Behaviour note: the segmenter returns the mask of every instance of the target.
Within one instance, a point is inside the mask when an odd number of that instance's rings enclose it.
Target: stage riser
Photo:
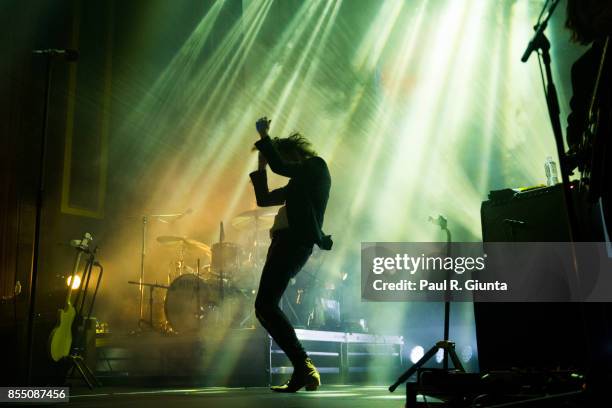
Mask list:
[[[96,372],[104,384],[129,384],[140,385],[149,384],[166,385],[189,384],[205,386],[265,386],[285,380],[291,374],[291,365],[285,354],[272,342],[267,334],[261,329],[229,330],[225,335],[189,336],[170,336],[152,332],[129,336],[112,336],[98,339]],[[373,378],[384,380],[392,379],[401,369],[402,344],[350,343],[351,334],[345,333],[298,330],[298,337],[302,338],[304,346],[321,372],[323,382],[329,384],[353,383],[363,381],[372,382]],[[360,335],[372,341],[404,341],[398,336],[382,336]],[[311,340],[322,335],[328,338],[324,341]]]

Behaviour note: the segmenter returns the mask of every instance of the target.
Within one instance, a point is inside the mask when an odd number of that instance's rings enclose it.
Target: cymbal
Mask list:
[[[192,239],[186,238],[185,241],[187,245],[188,248],[191,248],[199,250],[206,253],[206,254],[211,255],[211,248],[207,245],[199,241]]]
[[[200,251],[204,253],[208,256],[211,256],[211,250],[209,246],[199,241],[185,237],[177,236],[169,236],[159,236],[155,239],[161,244],[170,246],[171,245],[184,245],[185,249],[193,251]]]
[[[239,214],[231,220],[231,225],[238,230],[252,230],[256,229],[258,230],[269,229],[273,224],[278,208],[274,207],[270,207],[266,208],[259,208],[245,211]]]
[[[179,236],[158,236],[156,239],[159,243],[166,244],[181,242],[185,239],[184,238]]]

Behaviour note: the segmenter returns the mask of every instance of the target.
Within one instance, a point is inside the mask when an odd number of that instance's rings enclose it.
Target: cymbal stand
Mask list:
[[[260,216],[257,214],[255,214],[254,219],[254,229],[253,233],[252,242],[253,251],[251,255],[252,266],[252,270],[259,270],[262,266],[260,261],[259,252],[259,248],[260,244],[259,239],[259,220]],[[255,323],[255,311],[252,307],[246,316],[240,321],[239,326],[240,328],[249,327],[254,327]]]
[[[220,247],[219,258],[220,256],[219,263],[219,277],[220,303],[222,304],[224,300],[224,271],[225,267],[224,262],[224,247],[223,245],[225,238],[223,222],[222,220],[220,223],[219,249]]]
[[[145,269],[146,245],[147,227],[148,219],[148,215],[142,215],[142,231],[141,254],[140,272],[139,281],[139,313],[138,328],[141,329],[142,327],[144,307],[144,281]]]
[[[165,214],[143,214],[141,217],[142,226],[141,235],[141,255],[139,279],[139,307],[138,330],[142,330],[142,323],[147,321],[144,318],[144,297],[145,261],[147,250],[147,234],[149,219],[153,218],[165,223],[175,221],[191,212],[191,208],[181,213]],[[168,221],[169,218],[172,221]]]

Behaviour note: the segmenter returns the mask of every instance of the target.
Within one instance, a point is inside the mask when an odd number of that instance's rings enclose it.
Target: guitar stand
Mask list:
[[[94,258],[97,248],[89,252],[89,256],[84,271],[84,275],[79,287],[79,291],[75,300],[75,308],[78,309],[78,316],[83,316],[83,311],[85,306],[92,270],[94,266],[99,270],[96,285],[89,305],[86,319],[81,319],[80,328],[77,328],[70,355],[66,357],[70,362],[72,367],[68,373],[68,378],[72,377],[75,367],[78,371],[80,376],[91,390],[96,386],[98,387],[102,385],[93,372],[87,365],[81,353],[85,350],[82,346],[81,341],[86,330],[85,326],[90,320],[97,294],[103,274],[103,266]],[[83,280],[85,283],[83,287]]]
[[[75,352],[67,357],[70,361],[72,365],[69,375],[69,378],[73,374],[75,367],[79,371],[80,375],[84,382],[88,385],[89,389],[93,389],[94,386],[99,387],[102,385],[95,375],[87,365],[84,360],[82,356]]]

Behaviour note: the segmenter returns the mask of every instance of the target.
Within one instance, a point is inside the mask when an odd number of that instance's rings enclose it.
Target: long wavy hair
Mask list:
[[[573,41],[585,45],[605,37],[612,34],[612,0],[568,0],[566,26],[571,32]]]
[[[295,132],[286,138],[274,138],[273,143],[281,155],[290,157],[296,154],[303,160],[313,157],[317,155],[316,151],[313,150],[312,145],[307,139],[298,132]]]

